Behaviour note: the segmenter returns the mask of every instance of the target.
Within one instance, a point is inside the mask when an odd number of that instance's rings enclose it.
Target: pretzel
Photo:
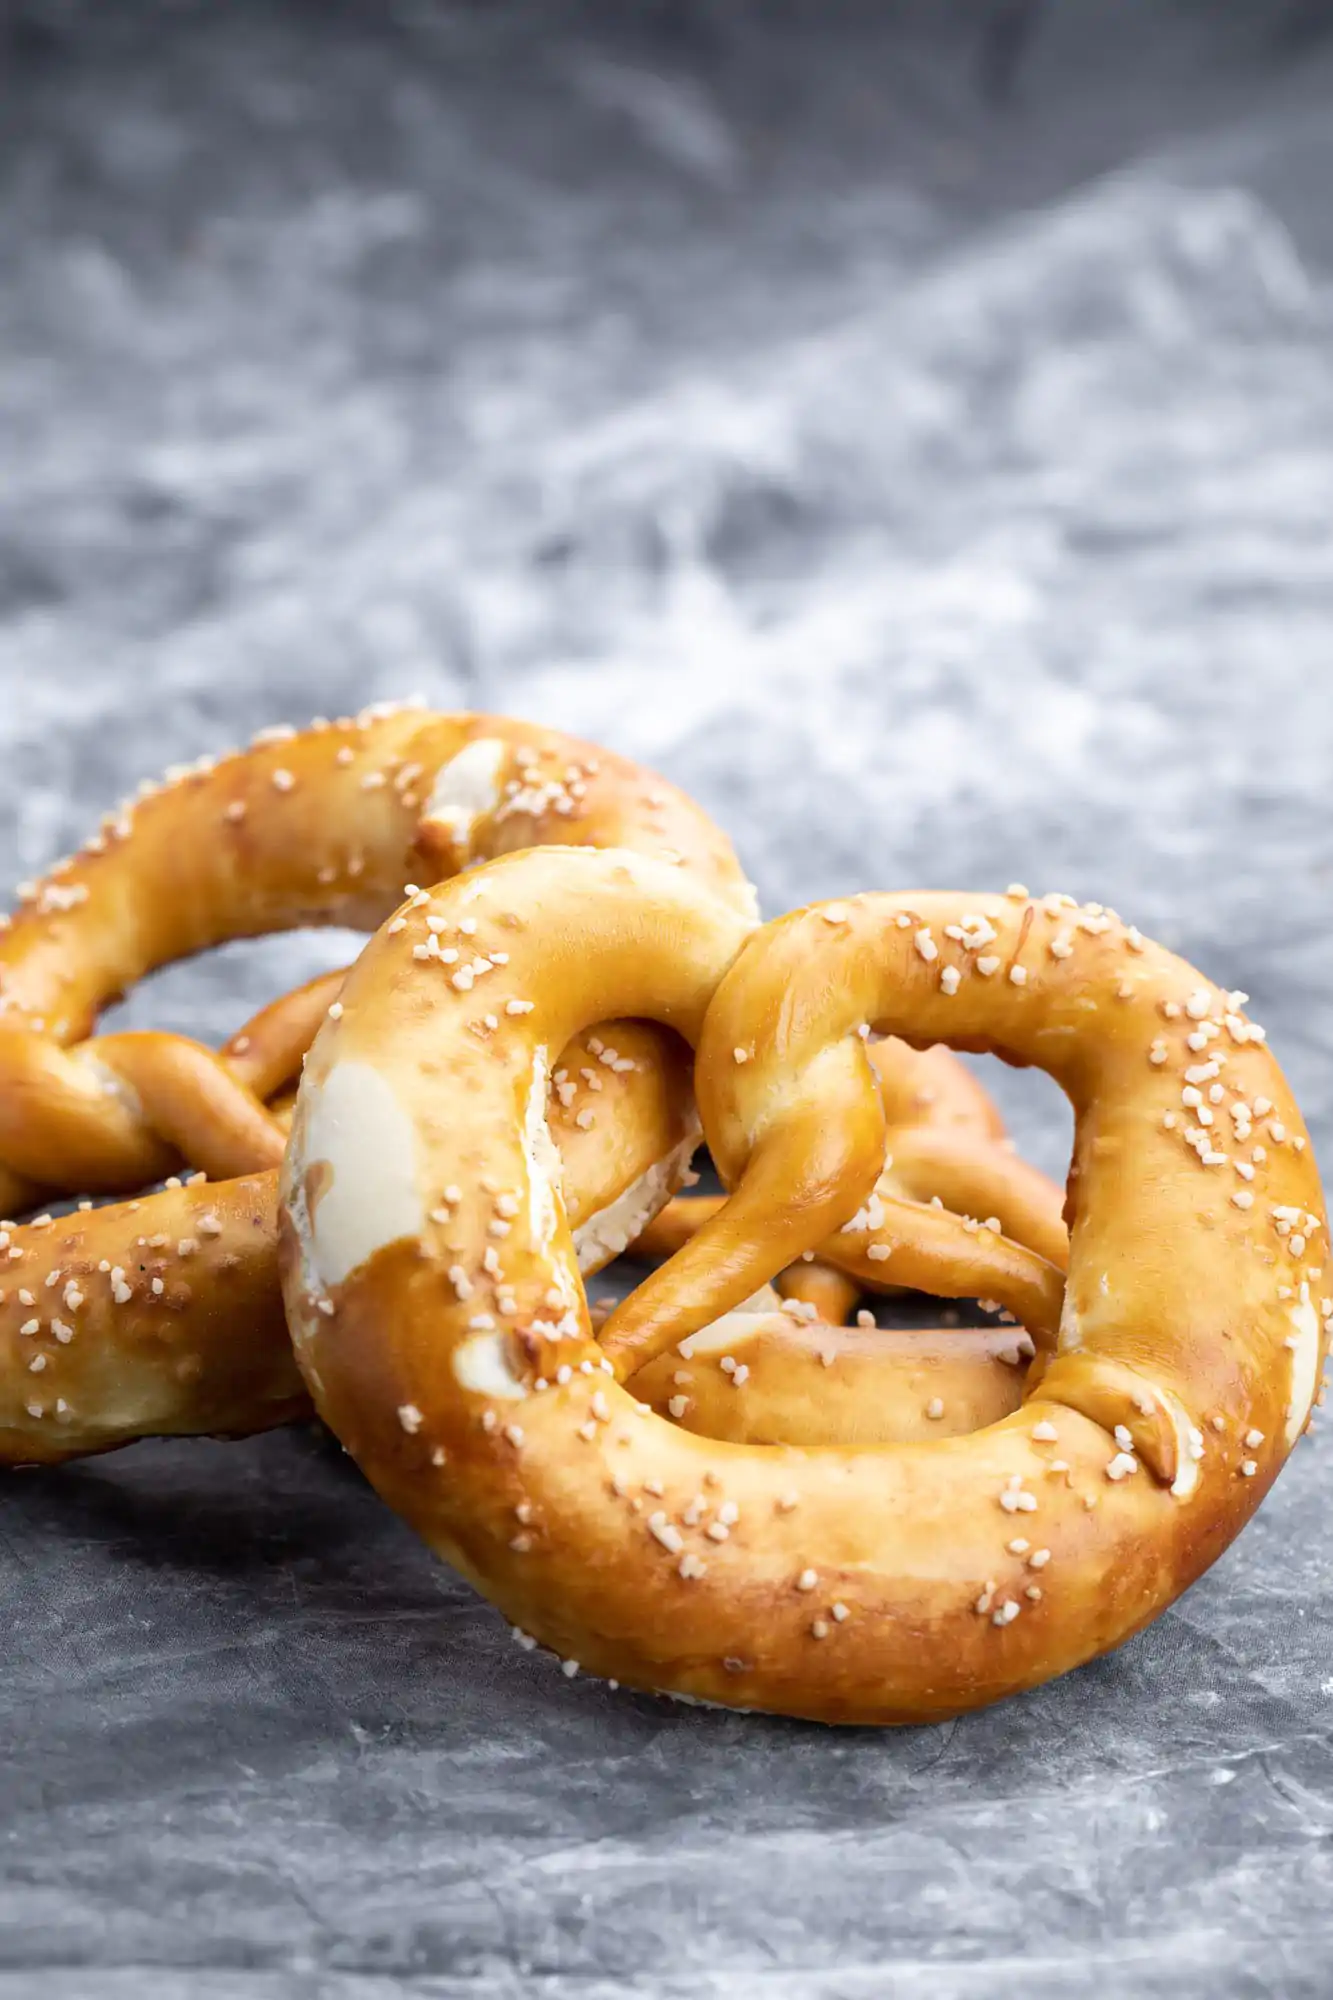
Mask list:
[[[748,923],[755,903],[725,837],[685,795],[625,759],[518,721],[377,710],[302,733],[270,730],[246,752],[188,768],[112,816],[82,852],[22,889],[20,913],[0,924],[0,1212],[13,1212],[56,1190],[142,1188],[186,1160],[222,1180],[277,1166],[286,1140],[286,1118],[263,1101],[292,1078],[316,1017],[338,1005],[329,979],[284,998],[218,1053],[179,1035],[92,1035],[99,1012],[124,988],[158,965],[232,937],[321,922],[373,927],[398,902],[405,873],[455,871],[515,847],[548,841],[639,846],[688,874]],[[212,1179],[54,1224],[0,1225],[0,1460],[51,1460],[123,1442],[148,1430],[253,1430],[303,1407],[281,1318],[274,1243],[276,1183],[273,1175],[223,1190]],[[557,1063],[557,1112],[587,1270],[613,1257],[684,1177],[697,1131],[681,1049],[659,1031],[615,1026]],[[476,1033],[486,1039],[503,1013],[500,963],[484,975],[464,937],[457,960],[433,968],[479,990]]]
[[[821,1248],[819,1262],[795,1265],[775,1282],[784,1296],[814,1306],[822,1318],[839,1324],[848,1317],[863,1287],[835,1266],[845,1261],[879,1292],[905,1289],[868,1271],[888,1265],[912,1287],[944,1296],[995,1296],[1019,1318],[1031,1315],[1049,1329],[1058,1319],[1069,1241],[1062,1217],[1063,1194],[1043,1175],[1016,1156],[994,1103],[973,1076],[942,1046],[917,1051],[895,1037],[868,1044],[888,1122],[888,1156],[864,1220],[872,1225],[854,1251],[835,1237]],[[722,1197],[676,1197],[650,1224],[633,1254],[649,1257],[672,1256],[719,1210]]]
[[[343,1018],[321,1029],[303,1079],[283,1180],[282,1261],[289,1322],[317,1406],[386,1499],[515,1622],[579,1669],[691,1697],[841,1722],[904,1722],[951,1715],[1037,1684],[1115,1645],[1158,1613],[1224,1549],[1257,1506],[1307,1422],[1322,1362],[1323,1202],[1299,1111],[1243,1005],[1106,912],[1062,899],[858,896],[832,925],[817,907],[751,938],[686,880],[643,858],[545,851],[503,861],[425,898],[400,937],[381,931],[349,978]],[[856,1030],[863,1022],[923,1042],[947,1039],[1046,1067],[1071,1095],[1076,1117],[1069,1286],[1057,1351],[1019,1410],[966,1437],[863,1449],[723,1444],[666,1424],[622,1389],[619,1378],[703,1324],[831,1232],[872,1187],[884,1157],[883,1106]],[[593,1342],[542,1127],[544,1052],[606,1007],[668,1021],[698,1045],[696,1087],[713,1156],[734,1190],[726,1211],[624,1304]],[[486,940],[510,939],[510,976],[535,1007],[482,1049],[469,1031],[470,1008],[409,954],[430,914],[452,930],[466,913]],[[371,1176],[346,1122],[372,1109],[389,1173]],[[985,945],[920,948],[982,911]],[[468,1191],[436,1221],[439,1184],[455,1176]],[[499,1246],[504,1286],[485,1277],[484,1249]],[[694,1254],[712,1238],[716,1260],[700,1272]]]

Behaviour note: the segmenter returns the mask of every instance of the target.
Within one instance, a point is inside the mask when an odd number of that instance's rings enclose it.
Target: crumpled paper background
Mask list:
[[[0,864],[14,878],[42,867],[143,776],[256,729],[399,694],[533,715],[649,759],[693,790],[734,832],[770,910],[863,886],[1056,886],[1109,903],[1251,996],[1325,1150],[1330,1136],[1333,681],[1333,69],[1327,8],[1067,5],[553,7],[29,4],[6,16],[0,155]],[[844,1734],[611,1694],[524,1653],[309,1432],[235,1445],[149,1445],[71,1470],[0,1481],[0,1993],[160,1996],[791,1996],[1327,1993],[1333,1792],[1327,1446],[1306,1442],[1252,1529],[1181,1605],[1114,1657],[1005,1708],[933,1730]],[[150,982],[123,1017],[218,1037],[283,983],[337,959],[346,941],[304,938],[237,948]],[[1026,1151],[1062,1171],[1069,1124],[1054,1090],[1005,1072],[993,1079]]]

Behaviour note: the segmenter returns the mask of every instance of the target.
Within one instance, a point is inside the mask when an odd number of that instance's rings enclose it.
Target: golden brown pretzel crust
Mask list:
[[[329,980],[277,1002],[218,1054],[180,1035],[128,1034],[87,1039],[103,1007],[151,968],[230,938],[319,923],[372,927],[399,901],[406,874],[438,875],[521,845],[621,843],[663,856],[746,916],[754,901],[726,838],[685,795],[642,768],[593,746],[509,719],[400,709],[295,732],[270,732],[246,752],[190,768],[110,818],[85,850],[24,889],[20,912],[0,924],[0,1215],[56,1191],[137,1189],[186,1160],[215,1177],[277,1167],[286,1120],[263,1102],[294,1074],[316,1018],[337,1002]],[[303,1406],[281,1321],[273,1238],[276,1179],[230,1194],[212,1183],[70,1219],[54,1228],[6,1226],[0,1252],[0,1461],[53,1460],[126,1442],[148,1430],[258,1430]],[[595,1236],[585,1266],[599,1269],[685,1174],[694,1125],[686,1051],[658,1029],[614,1024],[567,1054],[553,1113],[574,1204]],[[478,1014],[477,1034],[504,1001],[502,969]],[[633,1194],[644,1174],[666,1162],[662,1176]]]
[[[945,1716],[1034,1685],[1122,1641],[1205,1569],[1254,1511],[1307,1420],[1322,1361],[1323,1201],[1304,1130],[1281,1073],[1238,1007],[1183,963],[1093,907],[982,896],[856,897],[836,927],[818,910],[797,913],[750,940],[678,875],[636,858],[549,851],[513,858],[422,898],[400,936],[381,931],[350,977],[343,1019],[322,1029],[304,1077],[284,1178],[282,1262],[289,1319],[316,1404],[386,1498],[514,1620],[573,1663],[647,1687],[835,1721],[892,1722]],[[883,1161],[883,1107],[856,1030],[864,1021],[924,1043],[942,1039],[1048,1067],[1072,1097],[1077,1121],[1069,1289],[1058,1355],[1021,1410],[972,1435],[868,1450],[722,1444],[666,1425],[624,1393],[613,1374],[707,1323],[835,1228],[868,1193]],[[710,1147],[736,1188],[727,1212],[611,1317],[605,1353],[594,1343],[539,1128],[541,1053],[605,1007],[666,1020],[700,1042],[696,1076]],[[510,940],[511,970],[535,1009],[481,1050],[469,1032],[469,1007],[409,954],[432,914],[450,929],[472,914],[485,941]],[[371,1187],[344,1134],[352,1109],[374,1120],[391,1173]],[[446,1176],[469,1188],[438,1220],[429,1206]],[[920,952],[955,925],[986,941]],[[680,1273],[711,1232],[715,1260]],[[487,1278],[486,1249],[500,1248],[503,1277]]]

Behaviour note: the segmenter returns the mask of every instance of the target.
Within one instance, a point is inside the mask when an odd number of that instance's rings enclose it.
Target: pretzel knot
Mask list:
[[[128,1033],[91,1039],[68,1051],[47,1034],[12,1030],[0,1033],[0,1142],[5,1152],[8,1178],[0,1177],[0,1205],[7,1211],[29,1206],[46,1190],[134,1188],[163,1179],[184,1157],[215,1178],[279,1164],[286,1137],[281,1124],[220,1055],[183,1037],[161,1033]]]
[[[1254,1510],[1308,1420],[1322,1360],[1323,1201],[1305,1133],[1284,1080],[1241,1004],[1105,912],[1064,899],[865,896],[790,916],[754,935],[687,880],[647,858],[547,851],[514,857],[439,889],[375,938],[349,978],[342,1018],[321,1028],[301,1086],[282,1182],[282,1282],[299,1361],[319,1409],[385,1498],[522,1629],[594,1672],[680,1695],[837,1721],[897,1722],[949,1715],[1036,1684],[1116,1644],[1164,1607],[1218,1555]],[[1070,1094],[1076,1119],[1069,1282],[1053,1354],[1037,1358],[1022,1407],[966,1437],[868,1448],[727,1444],[672,1427],[620,1385],[624,1375],[713,1322],[805,1250],[823,1244],[866,1202],[884,1166],[884,1106],[858,1030],[865,1025],[920,1043],[947,1040],[1046,1068]],[[732,1193],[726,1207],[592,1336],[543,1117],[548,1051],[608,1007],[669,1023],[697,1045],[696,1087],[709,1143]],[[504,946],[531,1011],[479,1048],[463,1001],[412,953],[430,921]],[[357,1135],[375,1132],[374,1171]]]
[[[969,1072],[943,1046],[917,1051],[899,1039],[867,1042],[888,1125],[885,1165],[863,1208],[819,1249],[781,1275],[777,1288],[790,1300],[806,1304],[824,1321],[843,1322],[866,1286],[881,1291],[919,1290],[938,1296],[984,1298],[1039,1335],[1053,1334],[1061,1310],[1068,1239],[1062,1216],[1063,1192],[1014,1153],[994,1104]],[[723,1197],[675,1198],[649,1226],[639,1253],[663,1257],[677,1253],[721,1210]],[[749,1060],[749,1049],[738,1043],[731,1060]]]

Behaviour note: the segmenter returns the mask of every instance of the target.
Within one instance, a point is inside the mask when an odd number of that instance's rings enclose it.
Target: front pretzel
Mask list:
[[[1058,901],[866,896],[848,902],[835,942],[819,910],[784,919],[752,939],[669,870],[631,856],[545,853],[515,858],[434,892],[396,937],[381,931],[351,976],[343,1019],[322,1029],[303,1081],[284,1179],[284,1288],[301,1364],[319,1408],[385,1497],[509,1616],[577,1667],[667,1692],[839,1722],[937,1719],[1035,1685],[1117,1644],[1163,1608],[1219,1554],[1253,1512],[1307,1421],[1321,1364],[1323,1200],[1302,1124],[1280,1072],[1239,1003],[1105,913]],[[883,1110],[857,1031],[865,1023],[922,1042],[944,1039],[1046,1067],[1069,1091],[1077,1116],[1069,1293],[1056,1357],[1021,1409],[971,1436],[873,1449],[725,1445],[671,1428],[621,1389],[616,1375],[703,1325],[832,1230],[865,1198],[882,1164]],[[592,1339],[541,1118],[547,1052],[603,1007],[668,1021],[699,1042],[697,1078],[707,1131],[740,1217],[685,1298],[670,1264],[611,1318],[604,1350]],[[412,963],[410,948],[430,916],[508,944],[512,981],[534,1007],[483,1051],[470,1033],[470,1006]],[[992,950],[919,951],[979,908],[994,933]],[[372,1176],[354,1137],[370,1120],[391,1171]],[[470,1191],[436,1216],[446,1177]]]

